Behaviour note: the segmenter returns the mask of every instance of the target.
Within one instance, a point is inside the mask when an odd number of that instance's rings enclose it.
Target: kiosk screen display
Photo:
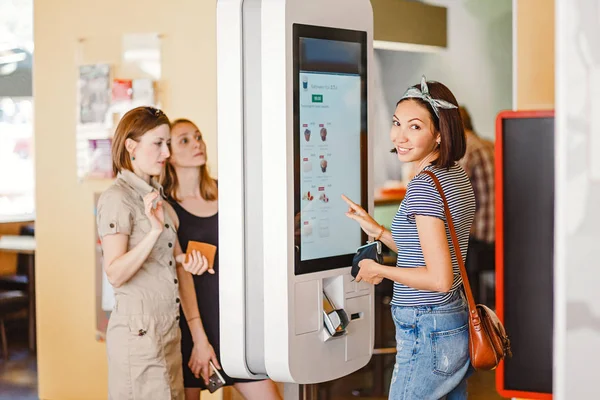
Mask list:
[[[341,198],[342,193],[367,209],[367,81],[366,32],[294,24],[294,110],[295,216],[296,274],[315,272],[349,266],[356,250],[366,239],[358,224],[344,215],[348,208]]]

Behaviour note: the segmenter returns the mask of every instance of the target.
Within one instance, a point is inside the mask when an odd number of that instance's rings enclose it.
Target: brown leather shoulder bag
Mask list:
[[[512,357],[509,338],[502,324],[495,313],[485,305],[479,304],[476,305],[471,290],[461,252],[458,239],[444,192],[438,179],[433,172],[426,170],[421,172],[429,175],[432,179],[443,201],[447,221],[458,263],[468,304],[469,314],[469,346],[471,363],[475,369],[482,370],[494,370],[502,360],[508,357]]]

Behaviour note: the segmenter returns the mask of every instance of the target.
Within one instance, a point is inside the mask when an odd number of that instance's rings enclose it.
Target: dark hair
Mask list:
[[[471,117],[466,107],[464,106],[460,106],[459,109],[464,126],[465,129],[470,131],[474,131],[473,125],[472,124]]]
[[[458,109],[448,109],[438,108],[439,118],[436,115],[431,105],[426,101],[419,98],[406,98],[399,101],[396,105],[408,100],[414,101],[420,104],[427,109],[434,124],[436,131],[440,133],[441,141],[439,151],[439,157],[431,163],[434,165],[443,168],[450,168],[454,163],[462,158],[466,151],[466,141],[462,118]],[[427,81],[430,95],[433,99],[444,100],[457,106],[458,108],[458,103],[454,95],[444,84],[433,81]],[[412,87],[421,90],[421,85],[417,84]]]
[[[211,176],[206,163],[199,167],[200,171],[200,193],[203,199],[210,201],[217,200],[218,198],[218,189],[216,180]],[[161,177],[161,182],[164,191],[167,195],[177,202],[182,201],[177,197],[177,192],[179,188],[179,184],[176,172],[172,164],[167,160],[165,168]],[[188,119],[180,118],[173,121],[171,125],[172,130],[176,126],[180,124],[186,123],[190,124],[200,131],[196,124]]]
[[[138,142],[142,136],[149,131],[162,125],[166,125],[171,126],[168,118],[161,110],[151,107],[142,106],[133,109],[127,112],[121,119],[118,124],[112,140],[112,153],[113,171],[116,176],[122,169],[133,170],[130,158],[131,157],[126,148],[126,140],[131,139]]]

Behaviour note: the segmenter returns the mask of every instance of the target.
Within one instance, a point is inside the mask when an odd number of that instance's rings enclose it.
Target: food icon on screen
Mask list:
[[[306,174],[307,173],[312,171],[312,162],[307,158],[306,157],[303,161],[303,170]]]
[[[319,200],[325,203],[328,203],[329,202],[329,198],[328,197],[325,193],[321,193],[319,197]]]
[[[312,201],[314,198],[314,194],[313,196],[309,190],[308,192],[304,193],[302,199],[305,200]]]
[[[320,130],[320,135],[321,139],[323,142],[326,141],[327,133],[327,129],[324,127],[323,126]]]
[[[323,238],[329,236],[329,220],[326,218],[322,218],[324,219],[320,219],[318,225],[318,229],[319,237]]]
[[[303,224],[302,232],[304,236],[311,236],[313,232],[313,228],[311,223],[308,221],[304,221],[304,226]]]
[[[310,129],[305,129],[304,134],[304,135],[306,142],[310,141],[311,132]]]
[[[321,159],[320,164],[321,169],[324,174],[326,172],[328,163],[327,160],[323,159]]]

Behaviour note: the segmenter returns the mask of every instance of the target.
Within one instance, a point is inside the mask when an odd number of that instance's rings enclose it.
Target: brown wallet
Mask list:
[[[191,251],[196,250],[200,252],[204,256],[207,258],[209,265],[209,269],[212,269],[214,266],[214,261],[216,253],[217,247],[211,244],[206,243],[202,242],[190,241],[188,243],[186,254],[189,258]],[[188,259],[186,256],[186,262]]]

